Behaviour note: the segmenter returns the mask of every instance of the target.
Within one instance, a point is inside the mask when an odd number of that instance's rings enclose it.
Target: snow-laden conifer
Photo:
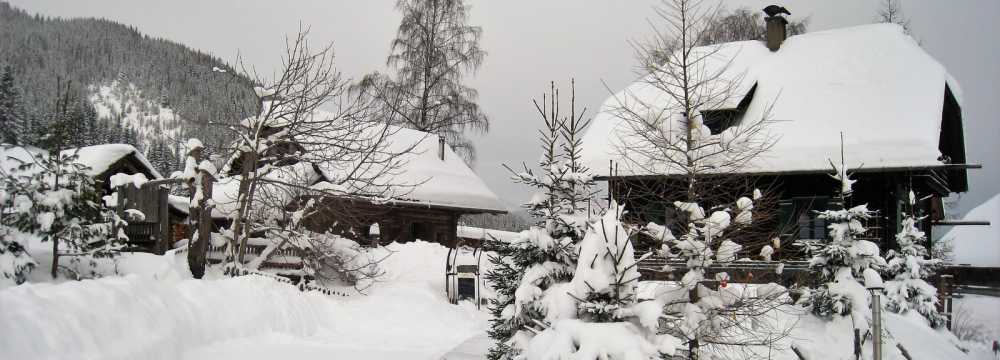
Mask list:
[[[673,355],[680,342],[676,337],[660,332],[660,320],[665,304],[659,300],[638,301],[637,292],[639,275],[630,232],[623,227],[620,219],[625,210],[613,202],[603,216],[590,224],[580,244],[580,256],[571,281],[551,286],[544,296],[547,313],[545,319],[526,326],[527,331],[514,339],[514,345],[522,350],[525,359],[601,358],[614,359],[659,359],[664,355]]]
[[[941,263],[940,259],[927,259],[927,249],[922,245],[926,240],[925,234],[916,227],[917,219],[912,216],[906,216],[902,222],[902,228],[896,237],[899,250],[890,250],[887,254],[887,266],[884,271],[889,275],[890,280],[885,282],[886,308],[891,311],[899,313],[905,313],[911,310],[916,311],[925,317],[935,327],[942,325],[945,321],[944,316],[938,312],[937,307],[938,301],[936,288],[925,280],[933,275],[936,269],[940,268]]]
[[[524,206],[537,221],[535,225],[521,232],[516,240],[507,243],[493,238],[486,241],[486,250],[496,253],[490,257],[494,269],[485,275],[498,296],[491,301],[490,309],[494,316],[489,333],[496,343],[489,353],[490,360],[511,358],[524,350],[523,345],[534,335],[528,328],[536,322],[551,318],[556,310],[568,308],[552,302],[564,302],[566,289],[576,267],[578,244],[583,237],[589,220],[593,181],[586,168],[580,164],[580,138],[588,122],[576,112],[571,99],[570,116],[560,115],[558,91],[552,83],[550,95],[535,103],[546,127],[540,131],[543,153],[536,172],[525,165],[523,172],[512,171],[514,181],[533,187],[537,191]]]
[[[94,258],[112,257],[123,247],[127,237],[122,228],[127,224],[112,211],[102,206],[98,188],[93,178],[87,173],[88,167],[77,162],[76,152],[56,152],[49,154],[40,150],[22,148],[17,152],[24,153],[24,158],[8,159],[17,164],[10,168],[0,169],[3,184],[0,206],[3,242],[0,246],[5,246],[0,262],[10,260],[12,265],[0,265],[5,275],[19,283],[34,266],[23,251],[29,238],[37,238],[52,245],[53,259],[50,271],[54,279],[61,271],[73,278],[96,276],[93,272]],[[91,273],[79,266],[91,264]],[[60,257],[66,257],[68,261],[61,261]]]
[[[860,321],[854,321],[857,327],[867,322],[859,320],[870,318],[868,294],[864,286],[859,280],[868,269],[881,270],[887,265],[882,257],[878,245],[862,238],[866,231],[864,222],[875,215],[864,204],[848,208],[844,206],[856,180],[851,179],[842,161],[839,166],[831,162],[835,173],[832,177],[838,181],[838,189],[841,201],[841,209],[823,211],[817,216],[828,223],[830,241],[819,249],[808,262],[811,269],[818,270],[823,283],[801,300],[816,315],[825,317],[849,315]]]

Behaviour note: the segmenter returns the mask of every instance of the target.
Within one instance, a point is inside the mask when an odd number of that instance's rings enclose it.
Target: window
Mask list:
[[[794,197],[790,199],[785,199],[779,202],[779,212],[784,236],[793,238],[792,240],[810,240],[827,239],[826,221],[818,218],[818,212],[826,210],[832,205],[829,197],[821,196],[813,197]]]
[[[737,105],[736,108],[727,109],[701,110],[702,121],[705,126],[709,128],[711,134],[716,135],[737,124],[743,116],[748,108],[756,90],[757,84],[755,83]]]

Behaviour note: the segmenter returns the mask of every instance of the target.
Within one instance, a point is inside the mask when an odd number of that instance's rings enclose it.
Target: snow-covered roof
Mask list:
[[[146,168],[155,180],[163,177],[156,169],[134,146],[125,144],[102,144],[74,149],[64,150],[61,154],[69,154],[77,150],[77,163],[90,167],[87,173],[91,176],[96,176],[105,172],[115,163],[123,158],[132,155]],[[48,152],[40,148],[4,145],[0,147],[0,164],[4,171],[8,171],[24,162],[32,161],[32,157],[47,156]]]
[[[411,189],[403,190],[404,194],[393,199],[398,202],[430,206],[506,212],[506,207],[500,201],[498,197],[468,165],[446,144],[444,148],[444,159],[439,158],[439,144],[437,136],[416,130],[402,128],[392,134],[392,140],[388,146],[390,152],[401,151],[413,145],[413,150],[402,156],[403,165],[394,180],[398,183],[416,185]]]
[[[424,132],[392,126],[388,132],[388,138],[381,152],[388,154],[402,153],[399,157],[399,167],[381,175],[378,165],[370,170],[380,174],[368,184],[343,183],[337,180],[346,177],[345,172],[357,171],[355,163],[321,163],[315,164],[300,162],[290,166],[274,167],[267,176],[279,178],[284,183],[307,183],[318,189],[323,188],[361,195],[370,194],[391,194],[388,199],[380,197],[376,201],[392,204],[463,209],[473,212],[485,211],[496,212],[506,212],[506,208],[486,185],[449,146],[445,146],[444,160],[439,159],[438,137]],[[235,211],[239,182],[234,177],[221,177],[213,187],[213,200],[216,205],[216,215],[225,214]],[[294,194],[276,188],[268,192],[285,198],[286,203],[294,199]],[[376,127],[365,131],[379,131]],[[319,110],[314,116],[323,116]]]
[[[767,111],[770,122],[767,131],[778,139],[773,147],[741,171],[752,173],[802,171],[829,171],[828,159],[838,159],[840,152],[840,132],[844,133],[844,149],[849,168],[866,168],[929,167],[941,165],[939,143],[946,84],[960,100],[960,90],[945,68],[928,54],[896,24],[875,24],[790,36],[776,52],[770,52],[762,41],[742,41],[695,49],[697,53],[716,52],[702,63],[701,73],[714,74],[723,69],[721,79],[735,85],[734,96],[714,102],[703,110],[732,109],[756,86],[743,119],[761,119]],[[643,81],[638,81],[605,101],[583,139],[583,156],[586,165],[598,175],[608,176],[609,161],[614,160],[621,176],[676,173],[665,166],[642,169],[622,156],[623,152],[640,140],[619,116],[623,105],[640,114],[670,107],[671,99],[660,90]],[[633,152],[628,159],[635,161],[637,155]]]
[[[141,152],[132,145],[124,144],[102,144],[66,150],[61,153],[66,154],[76,151],[78,157],[77,162],[91,168],[88,171],[89,175],[94,176],[104,173],[116,162],[128,156],[133,155],[150,173],[154,179],[159,179],[163,177]]]
[[[985,266],[1000,267],[1000,194],[996,194],[982,204],[971,210],[964,216],[963,220],[974,221],[989,221],[991,225],[955,226],[941,237],[946,240],[951,240],[954,247],[954,262],[961,264],[970,264],[974,266]]]

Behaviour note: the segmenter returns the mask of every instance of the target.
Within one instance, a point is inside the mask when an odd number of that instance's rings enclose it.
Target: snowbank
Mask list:
[[[71,358],[132,359],[265,359],[286,358],[309,359],[348,358],[386,359],[413,358],[434,359],[460,343],[485,331],[487,318],[471,304],[449,305],[443,290],[443,267],[447,249],[437,244],[415,242],[404,244],[394,244],[380,251],[395,251],[383,264],[388,275],[367,296],[333,297],[311,292],[300,292],[293,286],[254,276],[193,280],[186,272],[187,263],[182,257],[139,254],[123,257],[118,265],[132,275],[75,282],[27,284],[0,290],[0,345],[0,359]]]
[[[954,248],[954,262],[961,264],[970,264],[974,266],[985,266],[1000,267],[1000,193],[971,210],[962,218],[965,220],[990,221],[992,225],[984,226],[955,226],[942,236],[943,239],[952,241]]]

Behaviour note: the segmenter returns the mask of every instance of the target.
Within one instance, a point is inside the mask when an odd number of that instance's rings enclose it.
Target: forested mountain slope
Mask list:
[[[133,143],[146,151],[194,134],[211,144],[222,140],[220,126],[208,126],[209,121],[220,122],[239,116],[235,109],[250,105],[250,81],[241,76],[222,60],[174,42],[141,34],[135,27],[101,19],[63,19],[32,15],[0,1],[0,74],[12,79],[13,90],[4,90],[0,83],[0,97],[15,95],[17,105],[11,105],[15,124],[3,124],[11,132],[22,133],[19,142],[49,147],[67,147],[107,141]],[[65,139],[52,139],[60,135],[70,135]]]

